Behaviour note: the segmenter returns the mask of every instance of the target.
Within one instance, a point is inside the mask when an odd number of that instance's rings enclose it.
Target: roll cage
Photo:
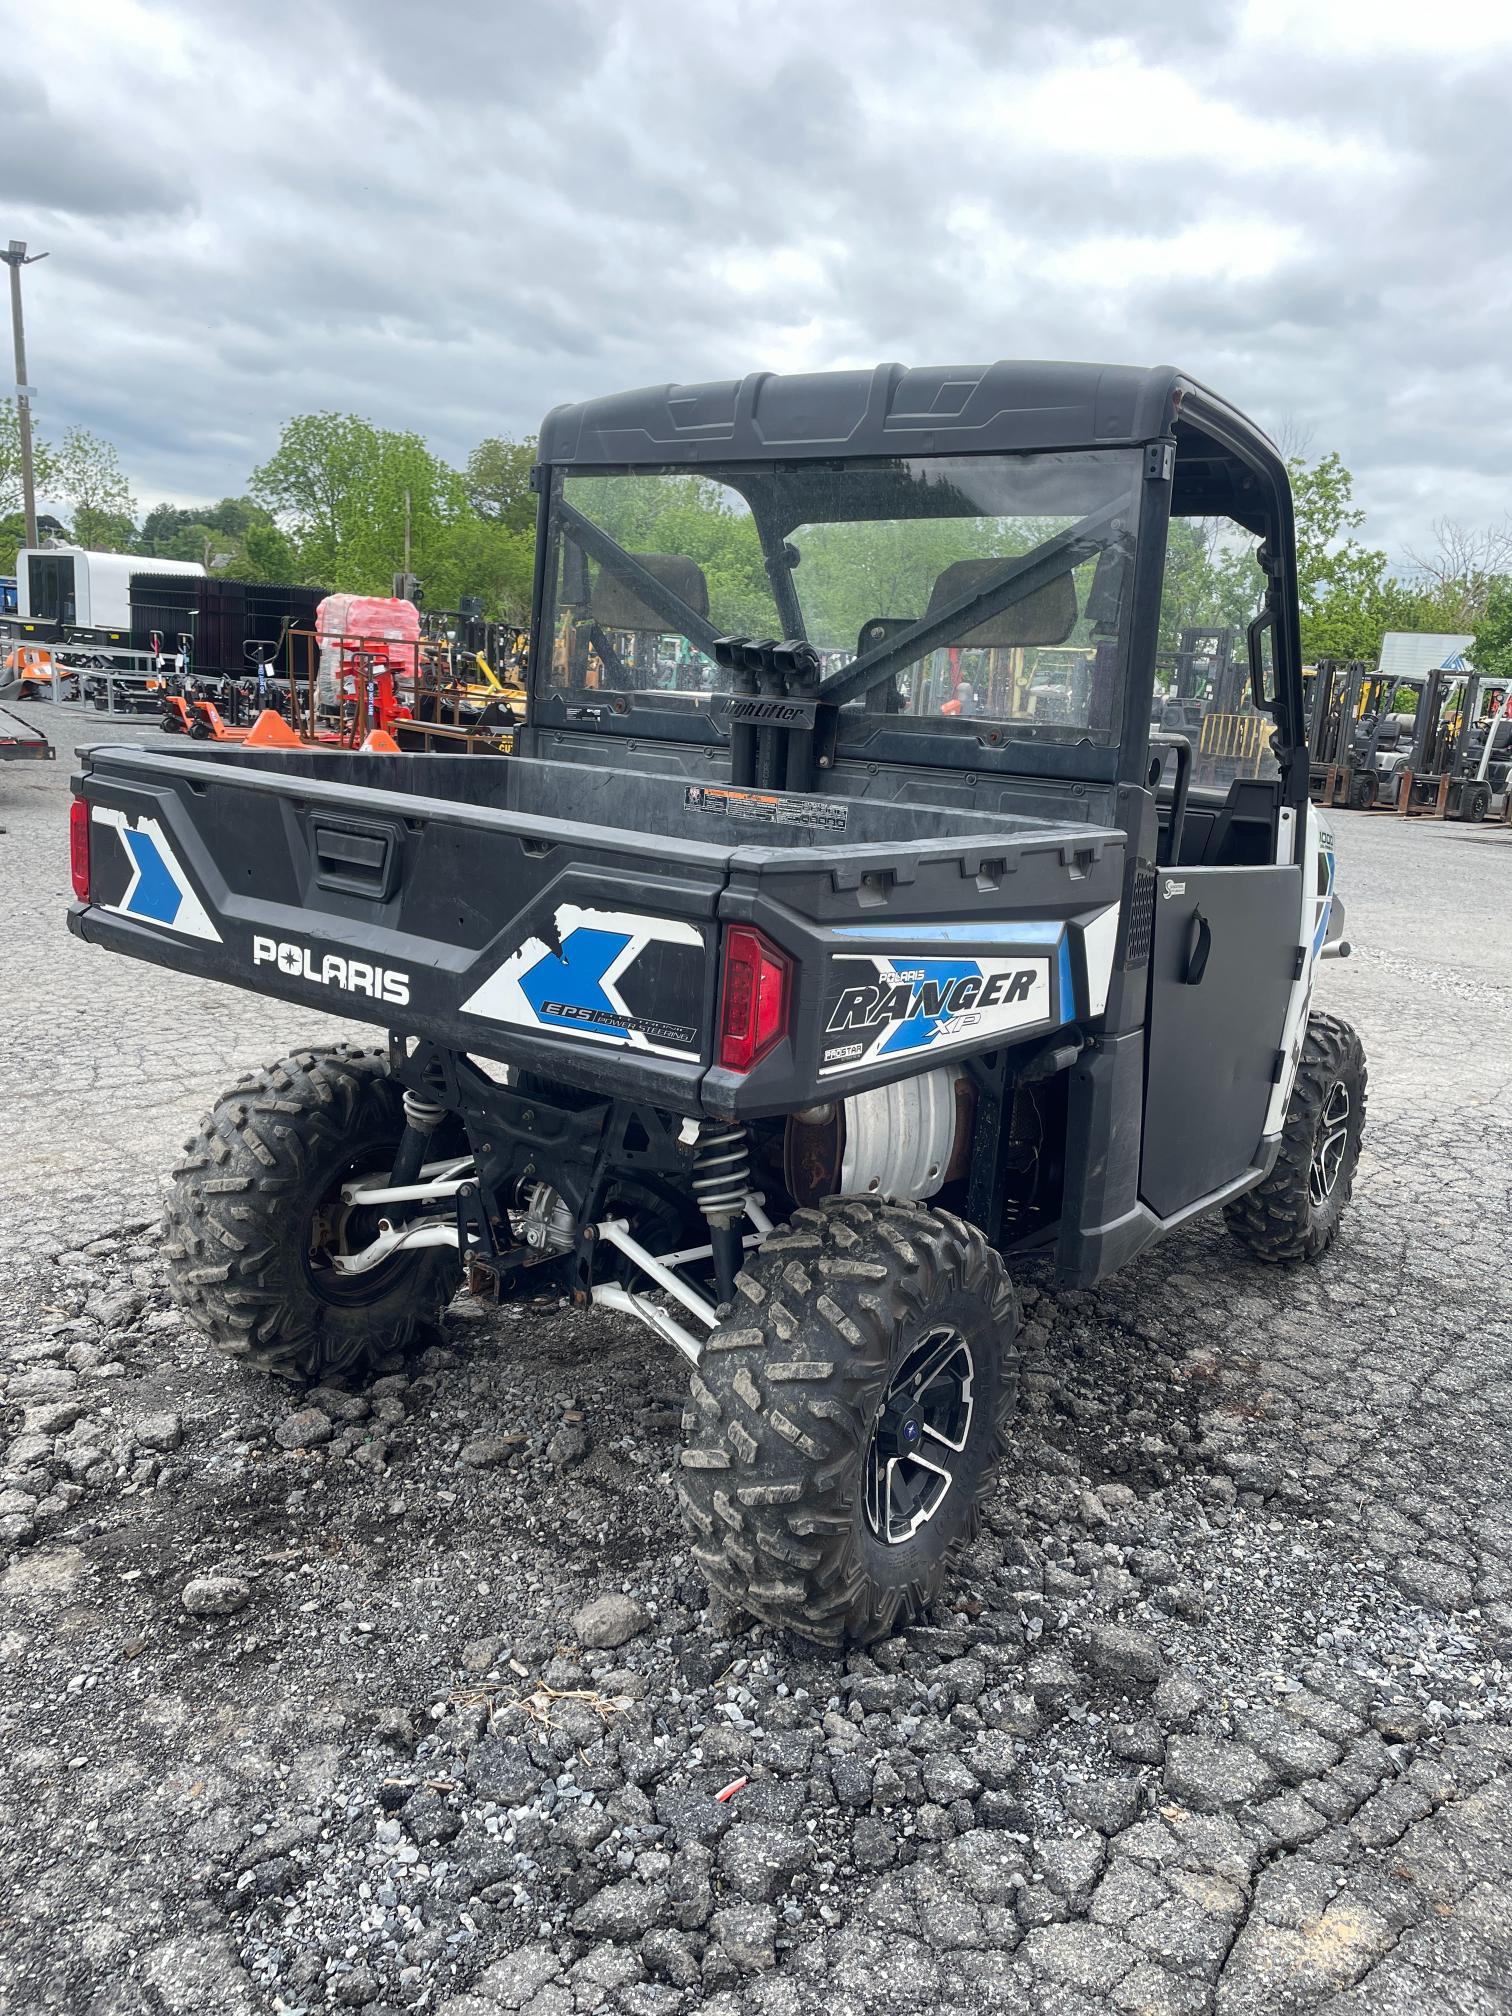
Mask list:
[[[539,500],[530,747],[570,756],[583,732],[637,743],[727,745],[731,784],[800,791],[847,789],[837,755],[840,708],[883,690],[902,666],[1016,604],[1090,557],[1107,554],[1120,504],[1089,513],[1024,555],[1004,560],[981,585],[826,671],[811,648],[783,546],[793,526],[752,498],[751,511],[785,638],[728,638],[654,570],[568,501],[556,476],[708,472],[711,465],[765,467],[970,454],[1067,453],[1117,447],[1142,451],[1143,483],[1135,527],[1118,734],[1110,747],[1091,740],[1032,741],[972,734],[926,739],[882,715],[867,722],[867,758],[929,770],[1033,777],[1091,786],[1149,788],[1152,773],[1150,725],[1167,525],[1172,516],[1223,516],[1257,537],[1266,589],[1247,634],[1249,688],[1255,709],[1273,718],[1284,804],[1305,804],[1308,774],[1290,489],[1283,458],[1263,433],[1227,403],[1175,369],[1001,364],[920,371],[885,364],[872,372],[786,378],[763,374],[715,386],[654,388],[555,410],[544,422],[535,479]],[[696,710],[685,697],[642,691],[584,709],[551,683],[550,574],[567,539],[729,674],[731,692]]]

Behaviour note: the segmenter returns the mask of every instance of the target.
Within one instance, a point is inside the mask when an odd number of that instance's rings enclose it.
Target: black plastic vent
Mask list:
[[[1139,867],[1134,873],[1123,967],[1125,971],[1135,970],[1148,964],[1152,949],[1154,911],[1157,876],[1153,868]]]

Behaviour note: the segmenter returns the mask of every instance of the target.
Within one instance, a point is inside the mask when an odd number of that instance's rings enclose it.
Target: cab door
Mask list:
[[[1283,1027],[1297,968],[1303,873],[1297,866],[1242,865],[1165,869],[1157,881],[1148,1002],[1146,1087],[1140,1185],[1141,1199],[1160,1219],[1169,1219],[1240,1178],[1253,1166],[1281,1064]]]

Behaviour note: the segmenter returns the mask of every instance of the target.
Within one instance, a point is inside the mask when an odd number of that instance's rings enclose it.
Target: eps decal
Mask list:
[[[123,810],[94,804],[91,810],[92,825],[114,831],[124,852],[124,886],[118,898],[110,901],[102,892],[116,880],[107,868],[96,878],[101,892],[93,897],[99,908],[185,935],[220,943],[221,935],[209,917],[156,819],[140,814],[133,825]]]
[[[680,920],[564,904],[554,911],[554,943],[532,935],[462,1003],[463,1012],[533,1031],[561,1033],[589,1041],[677,1057],[696,1058],[703,983],[703,939],[696,927]]]
[[[1050,959],[1032,956],[920,957],[898,954],[838,954],[832,963],[820,1068],[821,1077],[906,1054],[934,1053],[967,1042],[1052,1021]],[[1063,1018],[1071,1012],[1068,992],[1062,1003]]]

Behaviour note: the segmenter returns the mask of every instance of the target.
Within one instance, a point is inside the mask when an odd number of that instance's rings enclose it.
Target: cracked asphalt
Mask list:
[[[114,2016],[325,2010],[842,2016],[906,2009],[1168,2016],[1490,2016],[1512,2009],[1512,1354],[1506,1229],[1512,1214],[1512,833],[1335,814],[1352,958],[1324,968],[1319,1001],[1356,1022],[1371,1062],[1369,1120],[1355,1196],[1338,1243],[1318,1267],[1279,1273],[1250,1262],[1215,1221],[1194,1225],[1094,1292],[1065,1293],[1024,1269],[1027,1370],[1017,1451],[930,1621],[867,1653],[827,1660],[710,1604],[691,1566],[672,1491],[682,1379],[637,1329],[541,1303],[491,1313],[456,1304],[442,1345],[368,1383],[298,1394],[221,1362],[166,1302],[155,1251],[159,1180],[203,1108],[240,1070],[350,1028],[84,948],[65,933],[69,754],[108,733],[95,718],[42,706],[59,763],[0,768],[0,1096],[8,1151],[0,1161],[0,1827],[0,2010]]]

